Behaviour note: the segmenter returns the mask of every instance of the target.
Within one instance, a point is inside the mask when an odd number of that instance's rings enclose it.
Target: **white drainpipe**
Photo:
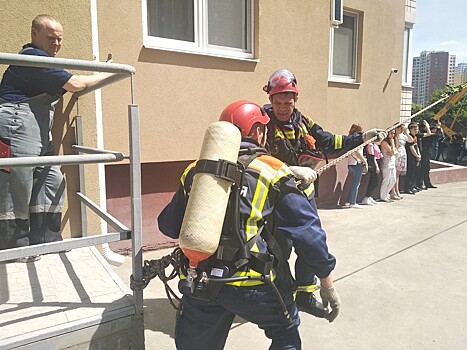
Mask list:
[[[92,48],[94,59],[99,62],[99,50],[98,29],[97,0],[90,0],[91,19],[92,41]],[[103,124],[101,90],[99,89],[95,91],[96,109],[96,122],[97,144],[97,148],[104,149]],[[103,210],[106,210],[106,197],[105,168],[104,164],[100,163],[98,165],[98,173],[100,205]],[[107,243],[102,244],[103,256],[111,265],[119,266],[123,264],[125,257],[112,251]],[[103,220],[101,220],[101,230],[102,234],[107,234],[107,223]]]

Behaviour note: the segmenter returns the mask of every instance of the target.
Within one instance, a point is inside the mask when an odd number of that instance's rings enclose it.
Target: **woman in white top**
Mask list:
[[[380,190],[380,200],[386,202],[391,202],[393,201],[390,197],[389,193],[393,188],[396,182],[396,155],[397,151],[395,141],[394,139],[395,135],[395,130],[388,131],[388,136],[383,140],[380,147],[383,154],[383,157],[381,163],[381,169],[383,178]]]

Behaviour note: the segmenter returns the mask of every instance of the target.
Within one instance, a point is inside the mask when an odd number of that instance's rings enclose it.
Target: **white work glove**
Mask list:
[[[331,307],[331,311],[324,317],[330,322],[333,322],[336,318],[338,316],[341,303],[341,302],[336,290],[335,290],[334,286],[330,288],[325,288],[321,286],[320,290],[320,294],[322,301],[323,307],[327,309],[328,305]]]
[[[310,184],[316,180],[318,175],[316,171],[308,167],[296,166],[289,166],[290,169],[294,175],[295,178],[302,181],[302,183],[307,185]]]
[[[371,129],[363,133],[362,138],[363,136],[363,141],[365,142],[375,137],[377,137],[375,141],[377,143],[379,143],[387,137],[387,133],[386,131],[382,129],[374,128],[375,129]]]

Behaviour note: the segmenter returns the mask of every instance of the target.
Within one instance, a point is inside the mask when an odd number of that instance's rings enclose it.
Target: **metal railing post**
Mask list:
[[[130,146],[130,171],[131,193],[131,197],[132,247],[132,270],[133,276],[136,282],[142,282],[142,267],[143,263],[142,254],[142,216],[141,193],[141,171],[140,148],[140,138],[139,109],[138,105],[132,104],[128,106],[130,138],[129,140]],[[135,290],[134,293],[136,313],[143,314],[143,290]]]
[[[80,200],[81,216],[81,226],[82,236],[85,237],[88,235],[87,222],[87,217],[86,204]],[[75,116],[77,145],[83,146],[82,117],[79,115]],[[78,165],[79,175],[79,192],[86,195],[85,188],[85,172],[83,163]]]
[[[143,262],[142,239],[142,213],[141,190],[141,170],[140,147],[140,136],[139,107],[134,102],[132,97],[132,104],[128,106],[129,122],[129,131],[130,137],[129,141],[130,155],[130,172],[131,194],[131,204],[132,260],[132,272],[133,278],[137,284],[141,284],[143,276]],[[133,341],[137,349],[145,349],[144,328],[143,301],[143,289],[134,289],[133,294],[135,307],[135,311],[133,333]]]

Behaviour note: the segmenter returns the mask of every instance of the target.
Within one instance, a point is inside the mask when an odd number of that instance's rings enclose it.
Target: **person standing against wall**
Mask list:
[[[394,138],[396,145],[397,149],[396,160],[396,181],[392,195],[400,198],[399,199],[403,198],[400,192],[400,180],[401,176],[405,176],[407,169],[407,153],[405,147],[406,142],[413,142],[413,139],[410,135],[405,124],[401,124],[395,128],[396,133]]]
[[[387,202],[391,202],[395,199],[400,199],[397,197],[390,198],[390,193],[394,186],[396,182],[396,158],[397,148],[395,142],[395,130],[388,131],[388,136],[382,141],[381,145],[381,149],[383,156],[381,163],[382,177],[382,182],[380,190],[380,201]]]
[[[418,186],[423,189],[436,188],[431,182],[430,175],[430,156],[433,144],[438,141],[435,133],[433,133],[431,128],[427,121],[423,119],[423,122],[421,122],[419,127],[421,132],[420,133],[421,142],[422,146],[420,152],[421,156],[420,167],[420,172],[418,182]]]
[[[380,173],[380,168],[378,162],[382,155],[378,145],[376,143],[370,142],[365,146],[364,151],[364,155],[367,160],[368,166],[368,171],[369,179],[366,191],[365,196],[362,201],[362,204],[367,205],[373,205],[377,204],[377,203],[372,196],[373,192],[378,185],[378,177]]]
[[[422,189],[416,187],[416,180],[418,176],[420,165],[421,157],[417,143],[417,135],[419,131],[419,127],[417,123],[413,122],[408,125],[409,135],[412,138],[412,142],[408,140],[405,144],[406,151],[407,155],[407,169],[405,181],[405,193],[410,194],[414,194]]]
[[[348,157],[348,177],[350,180],[350,187],[347,199],[344,204],[344,207],[355,208],[359,209],[364,207],[357,203],[358,192],[360,185],[363,173],[363,167],[367,165],[367,161],[363,154],[363,149],[359,149],[354,152]],[[362,133],[362,126],[359,124],[352,124],[352,125],[349,131],[349,135],[356,133]]]
[[[62,69],[54,68],[38,68],[10,65],[4,74],[0,86],[0,139],[4,157],[30,157],[56,155],[52,144],[51,131],[55,106],[65,91],[77,92],[94,85],[108,77],[110,73],[101,73],[94,75],[74,75]],[[5,249],[62,240],[61,231],[61,217],[65,184],[62,174],[58,166],[39,166],[5,169],[0,170],[0,249]],[[19,54],[53,58],[59,51],[63,43],[63,27],[53,16],[43,14],[35,17],[32,22],[31,33],[31,42],[23,46]],[[37,261],[38,256],[17,259],[21,262]]]

